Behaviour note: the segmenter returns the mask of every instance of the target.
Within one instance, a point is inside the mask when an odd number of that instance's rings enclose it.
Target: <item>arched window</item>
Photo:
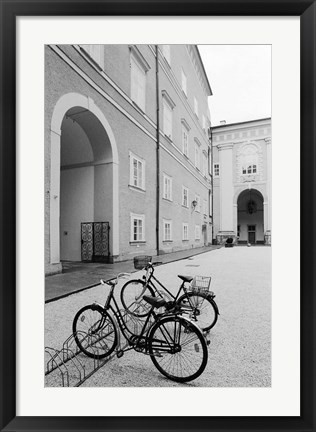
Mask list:
[[[257,148],[253,145],[249,145],[244,149],[241,161],[241,170],[243,175],[256,174],[258,173],[258,153]]]

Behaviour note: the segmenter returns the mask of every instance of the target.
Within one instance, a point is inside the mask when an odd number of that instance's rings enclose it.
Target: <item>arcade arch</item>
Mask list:
[[[239,243],[264,244],[265,238],[264,215],[264,198],[260,191],[250,188],[245,190],[244,190],[238,195],[237,204],[237,235]]]
[[[70,93],[61,97],[55,107],[52,118],[51,129],[51,151],[50,244],[50,264],[58,263],[62,260],[81,261],[81,222],[99,222],[108,221],[111,227],[110,246],[111,256],[119,254],[118,192],[118,155],[116,141],[111,128],[104,115],[91,98],[75,93]]]

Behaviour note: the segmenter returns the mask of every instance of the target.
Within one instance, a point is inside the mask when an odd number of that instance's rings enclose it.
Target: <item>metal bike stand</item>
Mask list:
[[[97,371],[115,357],[121,357],[124,351],[128,346],[127,340],[123,338],[120,331],[118,333],[118,342],[115,351],[109,356],[103,359],[98,359],[99,350],[94,344],[93,337],[81,331],[76,334],[81,336],[81,341],[87,340],[85,347],[94,353],[94,357],[89,357],[82,353],[78,347],[75,340],[75,335],[71,334],[63,343],[61,349],[49,347],[45,347],[45,353],[50,358],[46,362],[45,376],[46,378],[45,387],[76,387],[80,386]],[[124,321],[129,329],[136,331],[140,324],[138,319],[122,309],[121,311]]]

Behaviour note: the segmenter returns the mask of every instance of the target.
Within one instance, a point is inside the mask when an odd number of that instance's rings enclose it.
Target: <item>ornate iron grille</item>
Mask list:
[[[82,261],[95,262],[108,262],[110,254],[109,243],[109,222],[86,222],[81,224],[81,257]]]

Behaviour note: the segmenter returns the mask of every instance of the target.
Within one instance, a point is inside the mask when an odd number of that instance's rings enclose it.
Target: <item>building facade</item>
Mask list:
[[[201,246],[212,242],[211,193],[211,150],[208,132],[210,125],[208,102],[211,90],[198,49],[195,45],[50,45],[45,47],[45,261],[47,274],[61,271],[63,261],[85,261],[98,260],[111,262],[130,259],[135,255],[146,254],[152,255]]]
[[[232,124],[223,124],[212,128],[213,174],[214,239],[220,244],[225,242],[227,238],[231,237],[241,244],[271,244],[271,118]]]

